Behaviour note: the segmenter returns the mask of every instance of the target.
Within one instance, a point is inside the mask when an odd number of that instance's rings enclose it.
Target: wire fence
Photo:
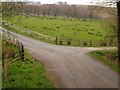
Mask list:
[[[2,36],[2,39],[5,40],[9,40],[17,49],[15,53],[14,58],[18,59],[16,60],[20,60],[24,61],[24,45],[19,41],[18,40],[15,34],[11,33],[8,31],[4,29],[2,29],[2,34],[1,32]],[[12,57],[8,59],[10,60],[5,61],[4,56],[2,58],[2,62],[3,68],[6,62],[11,62],[13,58]]]
[[[38,32],[33,31],[26,28],[14,25],[10,24],[12,23],[4,22],[4,25],[8,27],[11,27],[9,28],[16,32],[30,37],[33,38],[38,39],[38,40],[54,44],[59,45],[69,45],[73,46],[88,47],[97,47],[112,46],[117,46],[117,39],[114,38],[116,37],[112,38],[106,38],[103,40],[91,40],[93,39],[89,40],[84,40],[71,38],[67,37],[65,38],[58,36],[52,37],[42,34]]]

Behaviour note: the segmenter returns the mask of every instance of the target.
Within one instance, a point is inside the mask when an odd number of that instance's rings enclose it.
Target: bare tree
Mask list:
[[[3,17],[12,16],[10,15],[17,14],[22,14],[23,7],[22,9],[22,6],[26,3],[20,2],[2,2],[2,11]]]

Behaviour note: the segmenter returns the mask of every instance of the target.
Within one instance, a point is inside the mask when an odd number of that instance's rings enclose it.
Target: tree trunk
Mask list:
[[[120,0],[118,3],[117,1],[117,5],[118,15],[118,63],[120,68]]]

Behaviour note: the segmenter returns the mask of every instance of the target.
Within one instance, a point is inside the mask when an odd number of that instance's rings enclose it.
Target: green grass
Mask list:
[[[54,88],[54,86],[50,80],[48,78],[46,74],[46,70],[44,66],[30,56],[30,55],[26,50],[25,53],[25,57],[24,61],[22,61],[18,58],[14,58],[17,56],[12,56],[11,59],[11,61],[7,61],[11,58],[10,57],[6,57],[4,61],[5,61],[5,64],[3,68],[3,73],[2,78],[3,76],[2,87],[5,88]],[[15,51],[16,49],[15,45],[14,48],[12,45],[8,45],[10,46],[6,46],[13,49],[13,47]]]
[[[113,70],[117,72],[118,73],[120,73],[120,67],[118,65],[118,55],[117,50],[102,50],[104,51],[98,50],[100,51],[93,51],[88,54],[93,57],[98,61],[106,65],[112,69]]]
[[[99,35],[103,35],[104,37],[105,33],[105,30],[102,29],[100,25],[100,21],[98,20],[87,20],[83,21],[85,20],[74,19],[60,18],[40,17],[29,17],[29,18],[24,16],[20,17],[21,16],[14,16],[16,17],[12,17],[12,23],[16,24],[20,26],[22,26],[34,31],[45,34],[46,35],[53,37],[57,37],[55,36],[61,37],[63,36],[64,38],[67,37],[74,39],[91,40],[89,39],[100,40],[104,38],[101,36],[96,36]],[[89,35],[88,32],[90,32],[94,34],[95,35]],[[10,19],[9,21],[11,22]]]
[[[67,18],[59,17],[41,17],[25,16],[15,16],[11,17],[2,19],[9,22],[10,22],[18,26],[19,26],[30,29],[31,31],[35,31],[35,32],[43,34],[48,36],[56,38],[54,37],[58,36],[59,39],[64,39],[68,38],[72,39],[72,44],[74,45],[78,45],[78,40],[89,42],[90,40],[94,40],[92,41],[94,42],[98,40],[100,40],[98,41],[102,40],[106,39],[104,38],[107,34],[107,30],[104,30],[101,25],[101,21],[99,20],[82,19]],[[22,31],[14,30],[15,32],[20,33],[33,38],[44,41],[48,42],[48,38],[44,40],[38,38],[45,38],[41,36],[39,36],[37,35],[29,32],[29,34],[24,31],[26,30]],[[53,44],[53,41],[52,42]]]

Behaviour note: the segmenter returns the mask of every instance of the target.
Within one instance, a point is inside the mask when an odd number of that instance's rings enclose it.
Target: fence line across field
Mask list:
[[[78,39],[68,38],[70,37],[66,38],[62,38],[59,36],[54,37],[56,38],[48,36],[34,31],[28,29],[20,26],[13,25],[10,23],[6,22],[8,26],[9,26],[18,30],[23,33],[27,33],[27,35],[31,36],[29,37],[34,37],[38,39],[39,40],[55,44],[60,45],[66,45],[81,46],[91,47],[95,47],[99,46],[97,47],[102,46],[115,46],[118,44],[114,41],[108,40],[91,40],[93,39],[89,40],[84,40]]]
[[[15,57],[20,60],[23,61],[24,61],[24,45],[20,42],[18,41],[17,36],[13,33],[5,29],[2,29],[2,32],[1,32],[3,39],[8,40],[9,40],[16,46],[18,51],[16,53]],[[102,40],[97,41],[95,42],[92,40],[87,41],[81,40],[80,39],[75,41],[77,42],[76,47],[77,45],[80,46],[91,46],[89,47],[94,46],[107,46],[112,45],[112,44],[112,42],[111,44],[109,40],[108,43],[106,40],[106,42]],[[72,39],[68,38],[64,39],[60,39],[57,35],[54,41],[54,44],[61,45],[73,45]],[[4,67],[5,62],[3,57],[2,59],[2,63]],[[49,42],[51,42],[50,36],[48,39]],[[113,45],[117,45],[115,44],[113,44]],[[8,60],[11,61],[11,60],[12,59]],[[109,58],[108,55],[107,57]],[[104,57],[104,54],[103,55]]]
[[[91,47],[102,46],[100,47],[107,46],[116,46],[117,44],[117,43],[109,41],[101,40],[91,40],[93,39],[89,40],[82,40],[80,39],[76,40],[78,39],[74,40],[70,38],[63,39],[59,39],[58,35],[57,37],[56,35],[55,44],[62,45],[67,45],[80,46],[86,46]]]

